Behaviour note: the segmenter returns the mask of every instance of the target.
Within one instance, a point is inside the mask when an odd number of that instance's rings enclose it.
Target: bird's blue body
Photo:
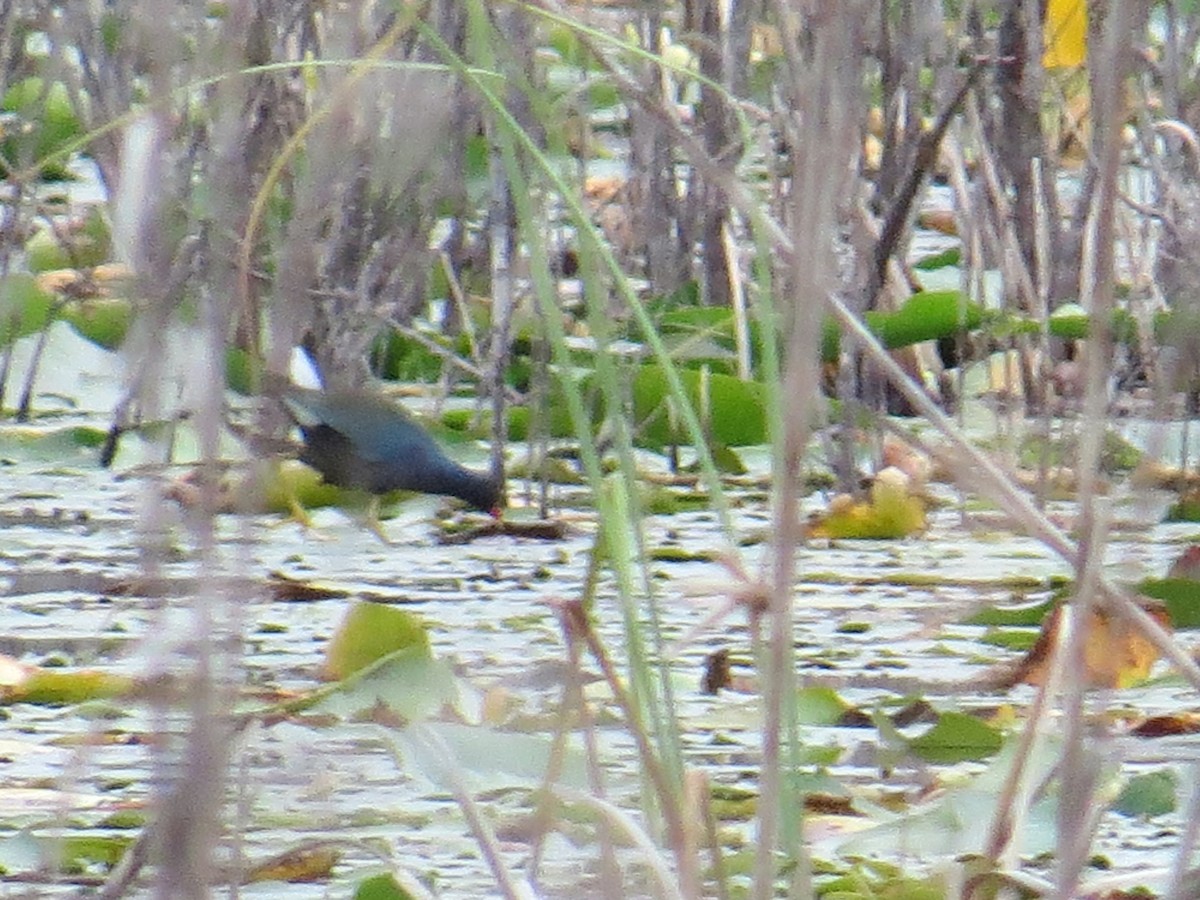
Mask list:
[[[496,513],[500,505],[500,485],[487,475],[469,470],[447,457],[430,435],[396,405],[377,395],[354,391],[327,392],[290,387],[281,395],[283,404],[302,431],[306,445],[299,459],[318,470],[327,482],[341,487],[364,490],[376,495],[396,490],[407,490],[458,497],[477,508]]]

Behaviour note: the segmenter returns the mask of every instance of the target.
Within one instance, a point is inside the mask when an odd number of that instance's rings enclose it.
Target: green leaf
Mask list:
[[[41,289],[33,276],[25,273],[17,273],[8,275],[0,284],[0,346],[8,345],[17,339],[43,330],[49,323],[54,315],[55,299],[50,293]]]
[[[696,370],[684,369],[679,374],[689,402],[696,408],[701,420],[710,423],[710,436],[728,448],[766,443],[767,427],[765,411],[766,393],[762,384],[718,373],[708,374],[705,380],[708,409],[700,408],[702,374]],[[638,444],[645,447],[660,448],[672,443],[682,444],[689,442],[676,415],[670,414],[670,405],[675,399],[669,396],[666,372],[658,365],[643,365],[636,372],[633,387],[635,420],[637,424]]]
[[[895,349],[926,341],[948,338],[979,328],[983,321],[983,311],[979,304],[964,298],[962,292],[955,290],[925,291],[914,294],[896,311],[869,310],[864,316],[865,323],[887,349]],[[822,324],[821,358],[824,363],[837,363],[840,351],[840,332],[835,322],[827,317]]]
[[[1200,522],[1200,502],[1190,497],[1184,497],[1172,504],[1164,515],[1164,522]]]
[[[117,298],[102,298],[86,300],[71,304],[64,309],[62,316],[82,337],[107,350],[117,350],[123,342],[132,319],[132,306],[128,300]]]
[[[31,76],[13,84],[0,101],[0,109],[16,120],[5,124],[3,140],[0,144],[0,173],[7,173],[9,167],[24,168],[51,155],[82,134],[83,129],[72,105],[67,88],[62,82],[53,82],[47,87],[43,79],[37,76]],[[44,179],[61,180],[69,176],[61,160],[55,163],[43,166],[40,174]]]
[[[1179,779],[1178,775],[1173,769],[1162,769],[1133,776],[1126,782],[1112,807],[1117,812],[1130,817],[1148,817],[1172,813],[1177,807]]]
[[[962,252],[961,247],[950,247],[938,253],[925,256],[912,265],[916,270],[930,271],[948,267],[958,266],[961,261]]]
[[[1054,336],[1066,339],[1082,340],[1088,336],[1089,328],[1089,315],[1080,305],[1071,303],[1060,306],[1049,317],[1049,331]]]
[[[1167,578],[1165,579],[1147,579],[1137,586],[1138,592],[1146,596],[1163,601],[1166,605],[1174,630],[1200,628],[1200,582],[1185,578]]]
[[[377,338],[370,354],[372,372],[382,379],[408,382],[434,382],[440,375],[444,366],[443,359],[423,344],[394,330],[390,330]],[[450,341],[442,340],[443,344],[450,350]]]
[[[1040,625],[1047,614],[1059,602],[1057,596],[1031,605],[1011,606],[987,606],[963,621],[963,624],[970,625],[999,627],[1012,626],[1023,626],[1030,627]]]
[[[719,472],[723,474],[739,476],[746,474],[748,470],[741,458],[734,450],[727,446],[715,441],[710,447],[714,464]]]
[[[990,627],[980,639],[980,643],[1003,648],[1014,651],[1023,652],[1030,650],[1037,642],[1039,635],[1037,631],[1026,629],[1014,630]]]
[[[9,427],[0,432],[0,455],[8,459],[17,459],[41,462],[94,462],[96,449],[107,440],[107,432],[98,428],[80,425],[48,430],[37,427]]]
[[[399,884],[391,873],[384,873],[367,878],[360,882],[354,893],[354,900],[413,900],[413,895]]]
[[[23,703],[42,705],[70,705],[92,700],[129,696],[133,691],[136,683],[130,677],[92,669],[68,670],[45,668],[37,668],[27,672],[23,680],[16,684],[6,685],[0,698],[4,704]]]
[[[425,623],[417,616],[403,609],[363,600],[348,610],[330,643],[326,653],[325,673],[334,680],[341,680],[388,655],[400,650],[413,650],[420,656],[431,658],[430,643]]]
[[[226,383],[229,389],[242,396],[249,396],[255,393],[257,384],[255,369],[252,355],[246,351],[235,347],[231,347],[226,351],[225,376]]]
[[[815,726],[833,726],[839,722],[849,705],[830,687],[810,687],[801,689],[797,696],[797,719],[800,724]]]
[[[928,762],[940,764],[951,764],[968,760],[979,760],[993,755],[999,751],[1003,743],[1002,735],[998,730],[971,715],[952,711],[943,713],[935,725],[907,745],[911,751]]]
[[[966,299],[959,290],[919,292],[913,295],[895,312],[868,311],[863,318],[887,349],[894,349],[929,340],[950,337],[963,331],[978,328],[982,321],[982,311],[979,305]]]

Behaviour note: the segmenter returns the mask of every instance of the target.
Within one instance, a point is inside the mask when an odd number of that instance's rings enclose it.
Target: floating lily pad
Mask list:
[[[401,650],[414,650],[419,656],[430,657],[430,644],[426,625],[419,617],[403,609],[372,602],[364,601],[356,604],[348,610],[327,649],[324,670],[327,677],[337,680],[343,679],[388,655]]]
[[[70,670],[27,667],[19,680],[13,680],[0,686],[0,703],[26,703],[44,705],[58,705],[75,704],[90,700],[127,696],[133,691],[135,684],[131,678],[97,670]]]
[[[1126,782],[1113,805],[1115,811],[1130,817],[1149,817],[1168,814],[1176,810],[1178,803],[1179,776],[1173,769],[1160,769],[1155,771],[1135,775]]]
[[[955,246],[934,254],[922,257],[913,264],[913,268],[924,271],[931,271],[947,267],[957,266],[961,263],[962,252],[961,247]]]
[[[963,624],[999,627],[1022,626],[1039,626],[1050,611],[1059,601],[1057,596],[1032,604],[1008,606],[989,606],[981,609],[963,621]]]
[[[1163,601],[1167,607],[1172,627],[1176,629],[1192,629],[1200,627],[1200,582],[1186,578],[1166,578],[1164,579],[1148,579],[1138,584],[1138,592],[1146,596]]]
[[[63,309],[62,316],[81,336],[107,350],[118,350],[124,340],[132,320],[133,311],[130,301],[119,298],[94,298],[70,304]]]
[[[44,159],[82,135],[82,127],[73,107],[66,86],[59,81],[47,85],[39,76],[31,76],[11,85],[0,102],[0,110],[16,117],[16,122],[5,126],[3,140],[0,144],[0,171],[9,174],[13,168],[21,169]],[[40,174],[46,180],[62,180],[70,176],[60,160],[42,166]]]
[[[832,726],[839,723],[849,706],[831,687],[808,687],[798,691],[797,709],[799,722],[804,725],[817,726]]]
[[[39,287],[34,276],[24,273],[15,273],[9,275],[0,282],[0,346],[5,346],[17,339],[43,330],[51,321],[56,303],[54,296]]]
[[[942,714],[934,726],[908,743],[909,749],[927,762],[941,764],[951,764],[964,761],[984,759],[997,753],[1003,744],[1003,737],[999,731],[976,717],[962,713],[950,711]]]
[[[391,873],[384,873],[367,878],[359,882],[354,894],[354,900],[413,900],[413,894],[403,888]]]

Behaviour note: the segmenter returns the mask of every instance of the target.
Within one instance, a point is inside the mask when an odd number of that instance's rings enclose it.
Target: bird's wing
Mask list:
[[[436,444],[420,425],[398,406],[383,398],[358,394],[346,395],[304,391],[293,391],[283,399],[293,417],[301,427],[312,427],[322,424],[344,435],[362,459],[374,462],[382,462],[406,456],[415,456],[422,460],[430,453],[439,453]]]

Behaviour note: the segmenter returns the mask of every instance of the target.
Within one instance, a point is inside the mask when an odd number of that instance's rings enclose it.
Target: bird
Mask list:
[[[447,456],[431,435],[404,410],[378,393],[361,389],[322,389],[298,386],[285,378],[264,378],[264,392],[276,398],[300,431],[303,443],[297,458],[320,473],[325,482],[341,488],[365,491],[371,495],[367,526],[386,543],[377,518],[381,495],[400,490],[455,497],[499,519],[503,503],[503,484],[499,478],[464,467]]]

